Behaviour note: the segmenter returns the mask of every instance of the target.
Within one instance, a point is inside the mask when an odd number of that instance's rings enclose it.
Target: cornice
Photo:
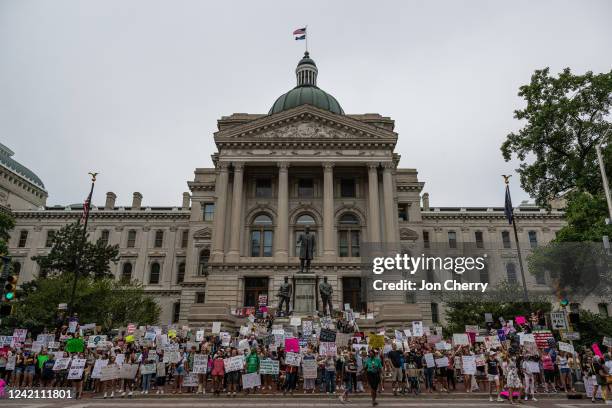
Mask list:
[[[110,211],[90,211],[90,221],[102,220],[123,219],[136,219],[143,220],[156,219],[179,220],[189,220],[190,215],[190,211],[181,209],[173,211],[122,211],[118,210]],[[45,211],[34,210],[30,211],[24,210],[13,211],[13,214],[16,219],[61,219],[65,220],[72,219],[76,220],[81,218],[83,212],[76,210],[43,210]]]
[[[506,220],[506,215],[502,212],[448,212],[426,211],[421,211],[423,221],[430,219],[436,220],[445,219],[483,219]],[[543,219],[564,221],[564,213],[549,213],[543,212],[525,213],[515,212],[514,215],[518,220],[523,219]]]

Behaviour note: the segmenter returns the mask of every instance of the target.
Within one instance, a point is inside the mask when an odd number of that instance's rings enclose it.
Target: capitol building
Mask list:
[[[272,308],[276,307],[276,292],[286,276],[292,279],[300,272],[297,239],[307,226],[315,237],[315,252],[310,271],[319,281],[326,277],[333,288],[333,308],[342,309],[346,303],[361,316],[364,326],[382,326],[398,321],[423,320],[427,325],[444,321],[444,307],[425,292],[396,295],[381,299],[368,299],[368,291],[363,289],[362,256],[371,243],[383,243],[404,248],[446,248],[449,254],[458,254],[464,246],[488,253],[488,266],[469,279],[492,284],[505,280],[522,284],[513,232],[501,207],[434,207],[416,168],[403,167],[395,148],[398,138],[392,118],[377,114],[346,114],[338,100],[317,86],[318,68],[307,52],[295,68],[297,85],[273,102],[268,113],[256,114],[236,113],[219,118],[213,138],[217,151],[212,157],[213,167],[196,167],[180,206],[150,207],[140,193],[134,192],[131,206],[116,206],[116,195],[108,191],[105,202],[92,208],[88,227],[91,238],[119,246],[120,261],[111,267],[117,279],[138,280],[163,308],[159,323],[203,324],[218,320],[233,325],[239,318],[235,313],[257,305],[260,295],[267,295]],[[11,209],[17,221],[8,246],[21,284],[43,273],[31,257],[47,253],[54,231],[81,218],[82,206],[44,206],[48,194],[41,179],[14,159],[13,151],[0,144],[0,205]],[[548,243],[565,224],[562,210],[553,207],[551,212],[525,203],[514,209],[523,258],[532,247]],[[546,287],[546,277],[525,273],[529,288]],[[441,271],[427,271],[429,281],[445,281]]]

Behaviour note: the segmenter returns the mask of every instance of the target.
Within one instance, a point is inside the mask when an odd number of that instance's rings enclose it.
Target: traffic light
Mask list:
[[[4,286],[3,299],[4,300],[9,302],[15,299],[16,290],[17,282],[17,277],[10,274],[7,278]]]
[[[568,305],[569,305],[569,300],[567,298],[563,298],[560,302],[560,304],[563,308],[564,307]]]

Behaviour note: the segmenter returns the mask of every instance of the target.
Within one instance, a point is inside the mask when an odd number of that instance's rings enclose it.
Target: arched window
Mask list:
[[[131,281],[132,277],[132,271],[133,267],[131,263],[127,262],[123,264],[122,271],[121,280],[125,282],[127,282]]]
[[[254,220],[251,227],[251,256],[256,257],[271,257],[273,249],[273,226],[272,220],[267,214],[259,214]]]
[[[509,231],[502,231],[502,234],[501,232],[502,238],[503,248],[507,249],[511,248],[510,234]]]
[[[128,231],[127,246],[129,248],[133,248],[135,247],[136,239],[136,230],[130,230]]]
[[[342,215],[339,221],[339,228],[338,233],[339,235],[338,246],[339,257],[360,257],[360,238],[361,228],[359,220],[354,214],[348,213]]]
[[[178,266],[176,283],[179,284],[183,282],[184,281],[185,273],[185,262],[181,262]]]
[[[310,233],[315,236],[315,243],[319,243],[316,236],[316,221],[311,215],[307,214],[303,214],[298,217],[296,221],[295,232],[295,255],[298,256],[300,251],[299,245],[298,244],[298,240],[300,236],[304,231],[307,226],[310,228]],[[315,252],[316,250],[316,244],[315,246]]]
[[[210,250],[207,248],[205,248],[200,251],[198,268],[199,274],[200,275],[207,275],[208,271],[208,265],[210,257]]]
[[[156,248],[160,248],[163,246],[164,232],[163,230],[157,230],[155,234],[155,238],[154,247]]]
[[[157,262],[153,262],[150,267],[150,271],[149,282],[151,284],[158,284],[160,280],[160,272],[161,268],[159,263]]]
[[[512,284],[516,284],[518,282],[517,278],[516,267],[514,263],[508,263],[506,266],[507,279],[508,283]]]

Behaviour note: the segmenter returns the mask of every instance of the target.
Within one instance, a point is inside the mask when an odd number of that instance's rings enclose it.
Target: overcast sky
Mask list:
[[[266,113],[276,98],[295,85],[294,69],[303,52],[304,42],[293,41],[292,30],[308,23],[310,51],[319,68],[318,86],[335,96],[347,113],[377,112],[395,119],[399,140],[396,151],[402,155],[400,166],[417,169],[434,206],[503,205],[502,173],[512,172],[518,164],[504,162],[499,149],[507,133],[520,127],[512,112],[523,105],[516,93],[535,69],[549,66],[554,73],[569,65],[575,73],[608,71],[612,66],[612,1],[353,1],[173,1],[132,0],[66,1],[0,0],[0,141],[16,152],[15,158],[38,174],[46,185],[49,205],[82,202],[88,191],[88,170],[100,171],[94,202],[102,205],[106,191],[115,191],[118,205],[130,205],[133,191],[144,194],[143,205],[178,205],[195,168],[212,166],[210,156],[215,149],[212,137],[218,117],[236,112]],[[529,198],[512,178],[515,205]]]

